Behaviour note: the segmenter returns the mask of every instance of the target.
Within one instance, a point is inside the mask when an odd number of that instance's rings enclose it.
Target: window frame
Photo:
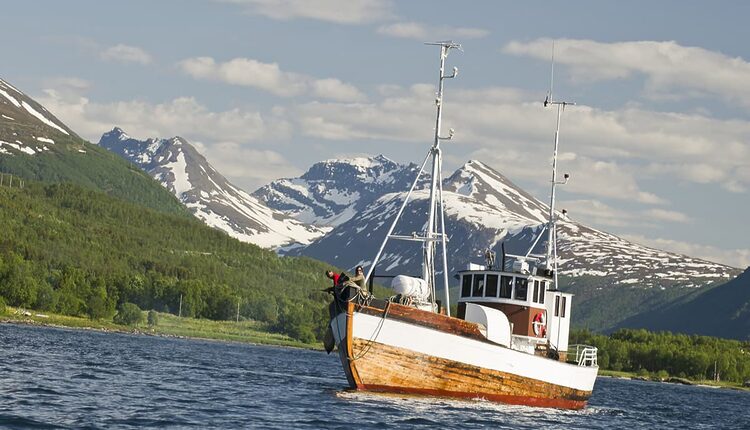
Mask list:
[[[489,274],[485,274],[484,296],[491,298],[498,298],[499,289],[500,275],[496,274]],[[488,291],[494,285],[494,295],[488,295]],[[490,277],[494,277],[495,279],[494,283],[490,281]]]
[[[546,283],[543,279],[540,282],[540,291],[538,304],[543,304],[545,303],[546,289]]]
[[[528,300],[528,278],[519,277],[515,277],[515,283],[514,281],[515,291],[513,296],[515,300],[527,302]],[[519,291],[523,290],[523,298],[519,298]],[[518,284],[523,284],[523,289],[519,288],[522,286]]]
[[[463,276],[462,274],[461,294],[461,298],[471,297],[472,289],[472,278],[473,278],[472,274],[464,274]],[[465,295],[466,289],[468,289],[468,293],[466,294]],[[467,283],[467,279],[468,281],[468,286]]]
[[[514,277],[507,275],[501,275],[500,277],[499,286],[498,297],[504,299],[512,299],[513,295],[514,285]],[[508,290],[508,295],[506,296],[503,295],[503,290],[505,286]],[[504,285],[503,280],[510,280]]]
[[[484,296],[485,284],[486,284],[485,277],[486,274],[482,273],[483,274],[475,274],[473,275],[471,296],[472,298],[477,297],[479,298]],[[479,286],[481,280],[481,287],[477,287]],[[479,292],[479,294],[476,293]]]

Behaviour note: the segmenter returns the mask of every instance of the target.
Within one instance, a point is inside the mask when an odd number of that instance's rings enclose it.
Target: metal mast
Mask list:
[[[456,77],[459,71],[455,66],[451,75],[445,75],[445,61],[451,49],[461,49],[461,45],[450,40],[425,44],[440,46],[440,62],[438,91],[435,99],[437,108],[434,139],[433,144],[429,151],[386,236],[366,276],[365,281],[369,280],[380,258],[389,238],[423,242],[423,263],[422,278],[427,282],[431,292],[431,300],[434,306],[436,298],[435,259],[435,242],[441,241],[443,262],[442,262],[447,314],[450,315],[449,283],[447,267],[447,256],[443,198],[442,187],[442,153],[440,147],[440,140],[450,140],[455,132],[451,129],[448,137],[440,137],[442,122],[442,108],[444,80]],[[426,165],[430,158],[432,159],[432,170],[428,219],[425,230],[424,235],[420,236],[415,233],[409,236],[393,235],[393,231],[404,210],[413,192]],[[439,232],[437,225],[439,220],[440,225]],[[435,215],[439,212],[439,217]]]
[[[557,185],[566,184],[570,176],[566,173],[563,181],[557,181],[557,163],[561,115],[566,105],[575,105],[574,102],[557,101],[553,99],[554,63],[554,43],[553,46],[550,90],[544,102],[544,106],[557,105],[557,119],[555,135],[552,168],[551,191],[549,213],[549,219],[547,227],[548,236],[545,255],[545,268],[554,271],[554,284],[556,289],[558,280],[557,267],[557,237],[555,207],[555,193]]]
[[[431,149],[432,159],[432,172],[430,194],[430,203],[426,235],[427,240],[423,243],[423,279],[429,283],[434,301],[436,285],[435,274],[435,240],[439,239],[442,243],[443,269],[446,299],[446,304],[449,309],[449,302],[446,245],[446,237],[444,229],[444,223],[441,166],[442,168],[442,153],[439,145],[441,140],[450,140],[453,136],[453,130],[451,129],[448,137],[441,137],[444,79],[456,78],[459,70],[454,66],[452,75],[445,75],[445,61],[451,49],[461,49],[461,45],[450,41],[427,43],[441,47],[440,56],[439,83],[436,98],[436,121],[433,145]],[[436,213],[440,204],[440,213],[441,231],[438,236],[436,225]]]

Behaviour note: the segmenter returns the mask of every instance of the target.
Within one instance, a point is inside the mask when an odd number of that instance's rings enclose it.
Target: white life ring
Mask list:
[[[533,331],[535,336],[540,337],[546,337],[546,311],[541,311],[536,314],[533,319],[532,324]]]

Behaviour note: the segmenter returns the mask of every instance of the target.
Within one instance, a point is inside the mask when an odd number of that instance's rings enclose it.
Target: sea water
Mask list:
[[[588,406],[579,412],[497,404],[478,399],[472,401],[371,394],[349,391],[337,355],[297,349],[194,340],[3,324],[0,328],[0,428],[241,428],[288,429],[293,428],[338,429],[427,428],[456,429],[489,428],[750,428],[750,393],[731,390],[607,378],[598,379]]]

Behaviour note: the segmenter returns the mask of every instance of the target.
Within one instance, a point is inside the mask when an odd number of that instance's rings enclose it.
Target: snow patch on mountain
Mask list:
[[[171,185],[174,194],[181,199],[183,194],[193,188],[188,178],[187,166],[184,153],[180,152],[176,156],[174,161],[163,165],[165,169],[169,170],[172,175],[172,180],[162,183],[163,185],[167,186]]]
[[[65,134],[68,135],[69,133],[59,125],[42,114],[36,110],[29,104],[25,101],[22,101],[22,106],[25,110],[45,124],[56,129]]]

